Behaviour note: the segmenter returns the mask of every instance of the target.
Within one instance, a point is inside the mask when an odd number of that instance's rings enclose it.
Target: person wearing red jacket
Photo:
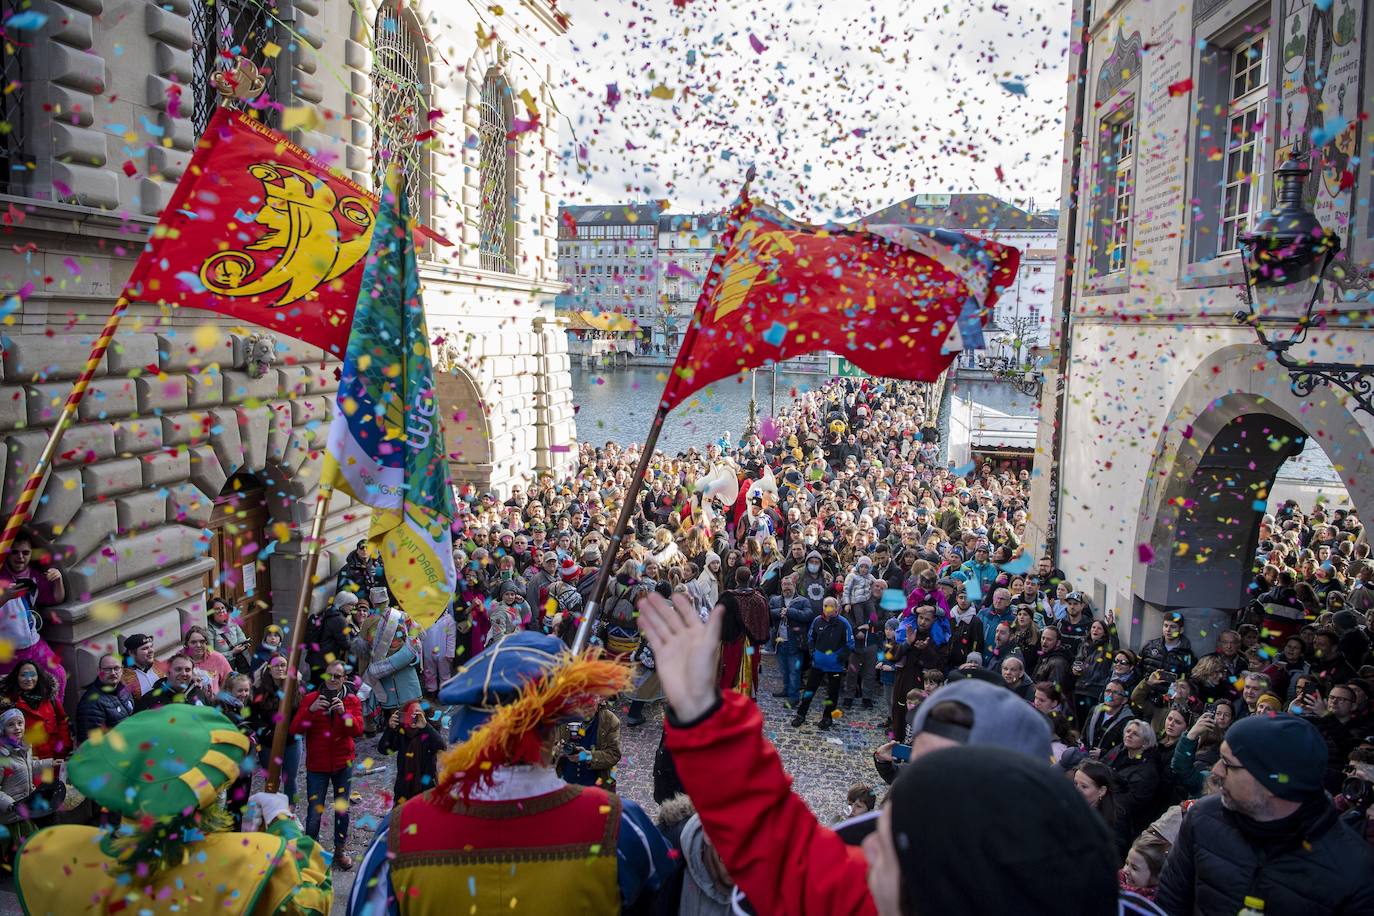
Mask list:
[[[349,688],[343,661],[333,661],[325,670],[322,688],[304,695],[291,722],[289,733],[305,735],[308,803],[306,833],[312,839],[318,838],[328,790],[333,786],[334,836],[333,866],[345,870],[352,869],[353,862],[346,851],[349,828],[348,805],[356,739],[364,734],[364,719],[361,701]]]
[[[723,612],[718,605],[704,624],[689,597],[674,595],[672,603],[653,592],[639,601],[641,627],[653,648],[670,710],[665,736],[684,785],[729,876],[758,913],[906,916],[916,912],[981,914],[1074,912],[1102,916],[1119,912],[1115,854],[1104,826],[1051,763],[1048,725],[1041,715],[1005,687],[972,680],[959,680],[936,691],[919,709],[909,759],[861,847],[849,846],[837,832],[822,825],[791,786],[775,747],[764,737],[762,714],[745,696],[717,688],[714,668]]]

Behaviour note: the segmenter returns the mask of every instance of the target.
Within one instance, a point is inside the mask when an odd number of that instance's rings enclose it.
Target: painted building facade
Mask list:
[[[1288,352],[1296,359],[1374,364],[1374,337],[1368,323],[1374,238],[1369,124],[1362,117],[1374,75],[1368,7],[1359,0],[1196,0],[1174,5],[1125,0],[1115,3],[1076,3],[1068,108],[1059,248],[1065,270],[1057,293],[1053,353],[1044,389],[1028,542],[1050,549],[1074,586],[1119,614],[1125,644],[1136,646],[1157,634],[1164,610],[1182,611],[1195,644],[1205,647],[1244,599],[1260,517],[1281,465],[1315,441],[1338,472],[1363,520],[1374,520],[1373,419],[1340,390],[1319,386],[1305,397],[1295,392],[1292,378],[1233,316],[1245,307],[1239,238],[1273,203],[1275,169],[1299,151],[1315,166],[1302,190],[1323,226],[1340,234],[1343,250],[1327,274],[1317,325]],[[1313,286],[1305,283],[1263,298],[1256,308],[1267,333],[1286,340]]]
[[[248,0],[172,0],[157,4],[112,5],[99,0],[45,0],[32,6],[44,20],[4,46],[0,190],[6,244],[0,250],[0,288],[21,296],[4,329],[0,365],[0,508],[9,511],[91,346],[216,103],[207,78],[240,52],[268,70],[261,116],[308,150],[367,188],[395,161],[408,173],[413,212],[453,246],[427,243],[420,253],[420,269],[455,482],[500,492],[540,472],[569,469],[576,455],[565,333],[555,315],[557,142],[552,91],[560,66],[553,55],[566,24],[552,2],[524,0],[493,10],[434,2],[291,0],[271,7]],[[222,594],[237,605],[250,634],[291,609],[302,586],[302,555],[339,366],[320,350],[214,314],[133,304],[62,447],[32,524],[37,544],[65,574],[68,600],[47,612],[44,635],[62,654],[77,686],[93,680],[97,656],[122,633],[150,632],[164,653],[190,623],[203,621],[206,598]],[[320,570],[329,580],[366,526],[366,514],[336,495]]]

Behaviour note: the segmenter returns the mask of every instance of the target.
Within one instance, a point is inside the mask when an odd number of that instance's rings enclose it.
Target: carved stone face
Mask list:
[[[274,337],[270,335],[259,335],[255,334],[248,339],[246,347],[245,363],[244,367],[250,377],[255,378],[263,378],[276,360],[276,342]]]

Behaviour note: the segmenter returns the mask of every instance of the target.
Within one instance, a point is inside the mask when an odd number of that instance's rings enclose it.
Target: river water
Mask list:
[[[642,443],[647,433],[666,379],[667,367],[633,367],[625,369],[599,369],[574,366],[571,370],[578,439],[598,445],[611,441],[622,444]],[[657,446],[670,456],[691,447],[701,448],[726,436],[732,445],[740,438],[747,423],[750,388],[748,373],[709,385],[669,413]],[[824,384],[826,375],[777,373],[777,407],[781,411],[793,397]],[[757,381],[757,407],[759,420],[770,415],[772,371],[759,370]]]

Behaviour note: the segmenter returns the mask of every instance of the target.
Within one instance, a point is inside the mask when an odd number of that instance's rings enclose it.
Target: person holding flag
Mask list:
[[[336,488],[372,510],[367,545],[380,556],[384,576],[397,610],[378,619],[366,672],[376,685],[391,685],[378,699],[388,711],[419,695],[418,678],[397,678],[397,671],[412,659],[408,634],[428,628],[448,607],[457,584],[451,530],[455,509],[434,378],[408,208],[400,174],[394,167],[388,177],[373,229],[344,359],[307,558],[307,581],[313,581],[331,492]],[[297,605],[290,659],[298,665],[309,589],[303,589]],[[278,727],[269,760],[268,786],[275,788],[287,739],[285,728]],[[295,678],[290,679],[281,701],[280,721],[290,721],[295,697]]]

